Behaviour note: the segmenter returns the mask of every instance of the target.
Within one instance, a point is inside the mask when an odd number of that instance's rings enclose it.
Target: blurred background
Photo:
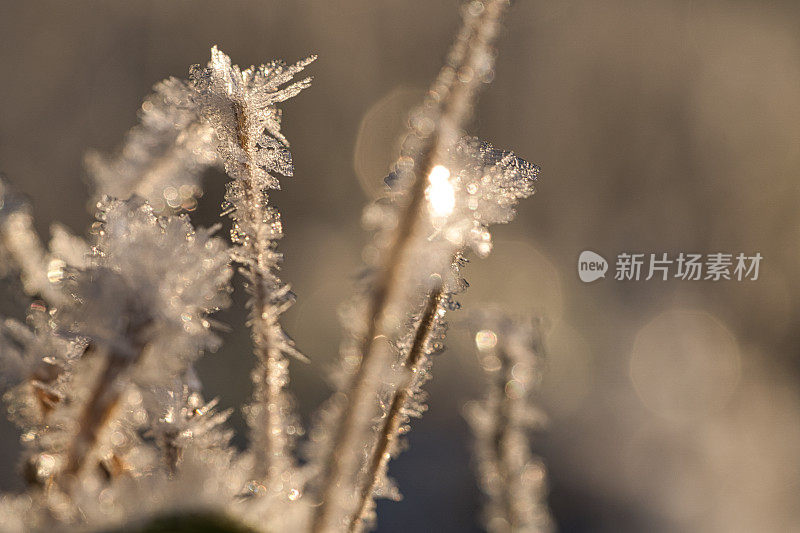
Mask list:
[[[522,204],[515,223],[495,230],[495,252],[486,260],[474,260],[465,274],[472,287],[461,299],[467,309],[491,300],[511,311],[541,313],[548,322],[549,367],[540,396],[550,424],[533,442],[549,468],[550,507],[562,532],[800,532],[800,320],[798,260],[800,135],[800,4],[792,1],[574,0],[535,2],[520,0],[511,11],[502,34],[494,84],[483,94],[471,132],[542,166],[538,195]],[[435,75],[460,22],[456,0],[224,1],[6,1],[0,16],[0,170],[33,201],[38,230],[44,237],[55,220],[82,234],[91,222],[82,156],[88,147],[112,151],[136,120],[137,107],[155,82],[207,61],[214,43],[243,66],[277,57],[292,61],[318,52],[313,87],[284,105],[284,132],[292,144],[296,173],[272,199],[284,215],[284,278],[293,285],[299,301],[285,316],[284,325],[313,363],[292,365],[292,389],[305,422],[330,392],[325,375],[339,349],[338,305],[349,295],[367,236],[360,228],[360,208],[376,193],[393,159],[406,114]],[[479,530],[480,493],[471,474],[470,437],[461,406],[482,394],[483,379],[466,330],[455,325],[446,350],[435,362],[428,415],[413,425],[409,450],[390,466],[405,500],[379,504],[379,532]],[[588,248],[613,261],[618,253],[762,253],[758,281],[599,281],[586,285],[577,278],[577,255]],[[231,326],[224,349],[199,363],[207,397],[220,396],[223,407],[243,405],[249,395],[250,344],[239,306],[218,316]],[[16,429],[0,422],[0,490],[18,489]],[[200,225],[216,224],[225,177],[213,170],[205,178],[206,193],[192,218]],[[7,290],[0,294],[0,312],[23,317],[25,299]],[[232,423],[241,431],[243,418],[237,412]]]

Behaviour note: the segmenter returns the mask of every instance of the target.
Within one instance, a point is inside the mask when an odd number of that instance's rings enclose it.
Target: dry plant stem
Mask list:
[[[333,491],[346,482],[348,471],[359,466],[342,463],[342,458],[348,457],[347,450],[357,449],[352,441],[358,436],[358,425],[369,421],[369,413],[363,413],[365,405],[370,405],[370,381],[375,379],[375,371],[382,362],[374,357],[376,350],[376,339],[383,333],[386,310],[397,288],[396,280],[403,265],[408,245],[414,235],[421,214],[428,175],[455,139],[469,117],[472,105],[481,81],[476,74],[480,64],[496,36],[500,18],[508,5],[508,0],[489,0],[466,37],[462,34],[458,44],[451,53],[450,64],[440,76],[433,88],[439,95],[439,112],[433,131],[422,142],[422,155],[414,163],[414,182],[409,191],[409,202],[402,214],[395,235],[378,278],[368,310],[368,324],[360,351],[362,357],[350,384],[346,402],[334,440],[327,471],[323,473],[321,503],[317,508],[311,531],[325,531],[328,527],[330,508],[329,504]]]
[[[275,457],[286,454],[285,443],[281,438],[284,429],[279,426],[276,413],[268,407],[273,403],[270,399],[280,396],[281,386],[272,378],[276,371],[275,366],[280,364],[281,355],[270,335],[274,328],[275,317],[270,308],[270,296],[266,290],[266,281],[262,272],[268,267],[263,265],[264,243],[269,242],[267,238],[261,235],[255,235],[250,238],[250,246],[254,248],[257,264],[247,263],[246,267],[253,284],[253,302],[251,330],[255,355],[261,363],[258,368],[263,372],[259,386],[264,387],[263,396],[266,404],[263,411],[266,423],[263,429],[265,438],[259,440],[263,447],[260,452],[263,462],[257,466],[257,475],[264,484],[268,483],[268,478],[273,471]],[[245,213],[253,227],[261,229],[262,225],[257,223],[261,215],[262,203],[262,193],[252,176],[252,164],[247,165],[252,177],[246,181],[247,206],[253,206]],[[240,104],[234,103],[233,108],[237,121],[238,142],[252,162],[251,149],[246,114]]]
[[[108,352],[105,357],[105,366],[99,375],[88,400],[81,412],[78,422],[78,430],[67,453],[66,465],[61,475],[65,478],[76,476],[82,468],[87,458],[96,445],[100,432],[110,419],[118,403],[122,391],[118,379],[140,358]]]
[[[428,296],[425,309],[417,327],[412,345],[403,364],[405,370],[402,382],[392,399],[390,406],[383,421],[378,441],[372,451],[368,468],[365,474],[364,484],[359,488],[358,501],[358,506],[351,519],[348,529],[352,533],[361,530],[363,523],[363,518],[370,504],[373,492],[379,480],[380,475],[389,460],[388,453],[399,435],[399,429],[403,421],[402,411],[413,394],[411,387],[414,374],[418,372],[418,366],[422,360],[429,339],[433,330],[442,294],[442,290],[440,286],[430,292]]]

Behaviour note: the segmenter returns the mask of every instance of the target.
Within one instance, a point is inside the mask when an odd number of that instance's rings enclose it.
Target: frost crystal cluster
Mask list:
[[[468,287],[461,275],[471,252],[483,257],[491,251],[490,225],[511,221],[517,201],[533,194],[538,167],[465,133],[479,89],[493,77],[494,41],[509,0],[475,0],[464,4],[464,25],[424,103],[412,113],[401,156],[387,180],[386,195],[365,209],[363,221],[374,234],[365,251],[367,273],[344,312],[345,334],[332,397],[321,410],[307,436],[299,421],[288,389],[290,356],[307,362],[280,325],[281,314],[294,302],[294,294],[279,276],[282,221],[268,194],[294,173],[288,140],[281,133],[281,103],[310,86],[310,78],[292,81],[316,56],[291,64],[278,61],[242,69],[215,46],[208,64],[191,67],[187,78],[161,81],[141,106],[139,121],[113,156],[92,153],[85,159],[94,187],[96,221],[85,240],[56,225],[47,247],[38,239],[29,206],[0,179],[0,275],[16,279],[30,302],[25,323],[9,319],[0,323],[0,381],[11,420],[19,425],[25,450],[21,465],[28,491],[0,496],[0,531],[167,531],[204,529],[218,531],[360,531],[375,525],[375,497],[400,498],[399,491],[387,476],[388,461],[398,453],[411,420],[426,411],[424,384],[430,379],[434,355],[444,350],[446,312],[458,309],[457,295]],[[244,407],[250,438],[245,451],[232,447],[227,411],[217,411],[218,399],[206,399],[193,365],[200,356],[219,347],[212,313],[229,304],[235,266],[247,292],[254,360],[251,401]],[[497,531],[498,478],[508,483],[516,499],[531,496],[536,474],[525,448],[525,417],[535,412],[523,398],[492,395],[482,409],[505,410],[505,418],[475,424],[484,486],[491,499],[488,527]],[[202,173],[210,165],[221,165],[229,177],[222,213],[232,220],[230,242],[214,236],[215,229],[194,229],[189,217],[203,193]],[[503,515],[508,531],[529,531],[547,517],[541,499],[528,498]],[[528,337],[497,328],[515,378],[530,354],[521,348]],[[487,431],[503,433],[503,448],[487,448]],[[299,439],[306,457],[294,453]],[[503,467],[516,473],[496,477]]]

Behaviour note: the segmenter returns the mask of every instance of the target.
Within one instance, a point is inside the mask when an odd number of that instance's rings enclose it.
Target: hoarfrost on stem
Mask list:
[[[397,388],[381,402],[381,421],[372,429],[378,435],[374,447],[366,452],[368,458],[360,475],[357,510],[351,518],[354,530],[372,522],[372,498],[384,496],[381,487],[392,485],[384,478],[388,460],[400,452],[399,437],[406,432],[409,417],[421,416],[425,409],[421,387],[430,377],[430,355],[443,349],[446,312],[461,307],[454,297],[468,286],[459,273],[465,262],[462,255],[468,248],[483,257],[491,251],[491,236],[488,230],[489,224],[510,222],[514,215],[514,207],[519,199],[533,195],[539,168],[509,152],[496,149],[490,143],[465,136],[447,155],[447,166],[441,165],[430,176],[426,195],[429,223],[426,242],[422,242],[408,252],[417,254],[411,262],[423,270],[432,250],[455,259],[444,275],[428,274],[431,286],[425,298],[424,311],[419,311],[405,327],[404,337],[395,345],[396,357],[392,369]],[[389,187],[396,186],[396,172],[387,177]],[[424,286],[427,279],[409,280]],[[378,204],[370,209],[393,209]],[[378,220],[386,220],[386,216],[379,216]]]
[[[207,67],[196,66],[191,69],[190,80],[196,92],[202,115],[215,131],[218,152],[232,181],[228,184],[223,209],[233,219],[232,240],[235,244],[234,259],[239,262],[251,296],[249,321],[257,364],[252,374],[254,385],[253,401],[246,410],[251,432],[251,454],[253,477],[249,487],[253,493],[295,500],[302,489],[291,452],[293,438],[303,433],[293,413],[291,399],[285,389],[288,382],[288,355],[304,359],[278,322],[279,316],[293,303],[294,295],[276,274],[282,257],[276,250],[278,240],[283,236],[279,212],[269,205],[268,189],[280,188],[277,175],[292,176],[293,168],[287,141],[280,131],[281,111],[275,105],[292,97],[311,84],[309,78],[286,85],[317,56],[312,56],[293,65],[278,61],[242,70],[215,46]]]
[[[291,176],[293,171],[290,153],[286,149],[288,142],[280,132],[281,112],[275,105],[296,95],[311,84],[311,77],[284,86],[317,57],[311,56],[292,65],[277,60],[263,65],[242,70],[238,65],[233,65],[229,57],[214,46],[211,51],[212,57],[206,67],[196,66],[190,70],[190,80],[196,92],[202,115],[215,131],[217,140],[217,149],[231,178],[253,183],[260,190],[279,187],[279,181],[272,173]]]

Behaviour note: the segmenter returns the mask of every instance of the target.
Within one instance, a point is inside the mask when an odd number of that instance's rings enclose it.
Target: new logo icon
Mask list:
[[[588,250],[581,253],[578,260],[578,274],[581,280],[586,283],[592,282],[600,278],[605,278],[605,274],[608,269],[608,263],[603,257],[596,253]]]

